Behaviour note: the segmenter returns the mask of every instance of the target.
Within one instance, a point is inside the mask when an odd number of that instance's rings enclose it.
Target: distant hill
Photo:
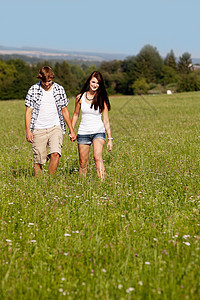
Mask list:
[[[62,61],[66,60],[70,63],[75,63],[80,65],[84,63],[88,65],[94,64],[98,66],[104,61],[119,60],[123,60],[129,56],[131,56],[126,54],[106,53],[89,52],[75,51],[48,49],[44,48],[24,47],[19,48],[15,47],[8,47],[0,45],[0,59],[6,60],[11,59],[15,59],[19,58],[23,60],[27,63],[34,64],[44,60],[49,61],[53,64]],[[200,58],[192,58],[192,64],[200,64]]]
[[[32,63],[40,61],[48,60],[53,61],[59,61],[61,60],[86,62],[91,64],[92,63],[100,63],[104,61],[117,60],[123,60],[128,56],[124,54],[99,53],[72,51],[63,51],[51,49],[40,48],[24,47],[20,48],[0,46],[0,59],[2,56],[2,59],[6,60],[12,58],[20,58],[28,62]]]

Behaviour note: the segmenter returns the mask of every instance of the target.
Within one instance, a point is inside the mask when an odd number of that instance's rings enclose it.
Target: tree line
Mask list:
[[[79,93],[83,84],[92,71],[97,70],[103,74],[107,90],[110,95],[121,94],[127,95],[140,94],[153,94],[164,93],[169,89],[173,92],[181,92],[196,91],[200,90],[200,69],[194,69],[192,63],[191,54],[187,52],[183,53],[177,60],[172,49],[163,59],[157,49],[150,45],[145,45],[137,55],[128,57],[124,60],[119,60],[105,61],[98,65],[76,64],[65,61],[56,63],[52,65],[52,61],[46,61],[35,64],[27,64],[21,59],[0,60],[0,100],[17,99],[23,99],[31,85],[37,82],[37,75],[40,68],[45,65],[51,65],[55,74],[55,81],[64,87],[69,97],[74,96]]]

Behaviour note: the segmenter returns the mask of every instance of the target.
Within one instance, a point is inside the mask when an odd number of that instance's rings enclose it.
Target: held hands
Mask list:
[[[76,132],[72,131],[68,133],[70,134],[69,135],[71,142],[74,142],[76,139],[77,138],[75,133]]]

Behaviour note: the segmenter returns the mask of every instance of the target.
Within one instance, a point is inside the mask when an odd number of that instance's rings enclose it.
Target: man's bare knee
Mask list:
[[[56,152],[50,154],[50,159],[58,159],[60,157],[58,153]]]

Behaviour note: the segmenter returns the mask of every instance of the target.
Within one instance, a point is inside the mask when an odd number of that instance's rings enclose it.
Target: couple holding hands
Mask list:
[[[72,142],[77,140],[79,156],[79,175],[86,176],[89,157],[90,145],[93,144],[93,154],[96,166],[98,177],[103,181],[105,177],[105,172],[102,155],[103,149],[106,139],[105,131],[107,134],[107,148],[110,152],[113,147],[108,112],[110,109],[110,104],[109,100],[101,73],[97,71],[93,72],[86,81],[79,95],[76,97],[74,113],[71,120],[67,106],[69,102],[64,89],[61,85],[53,82],[54,74],[50,67],[46,66],[41,68],[37,77],[41,80],[32,86],[29,90],[26,97],[25,102],[26,109],[25,114],[26,140],[32,143],[33,156],[34,160],[34,173],[36,177],[42,173],[42,165],[50,158],[48,169],[50,175],[54,175],[58,167],[62,147],[63,135],[66,131],[66,123],[69,129],[69,136]],[[77,137],[74,131],[79,115],[81,110],[81,121],[79,127]],[[49,153],[47,156],[47,145],[49,149]]]

